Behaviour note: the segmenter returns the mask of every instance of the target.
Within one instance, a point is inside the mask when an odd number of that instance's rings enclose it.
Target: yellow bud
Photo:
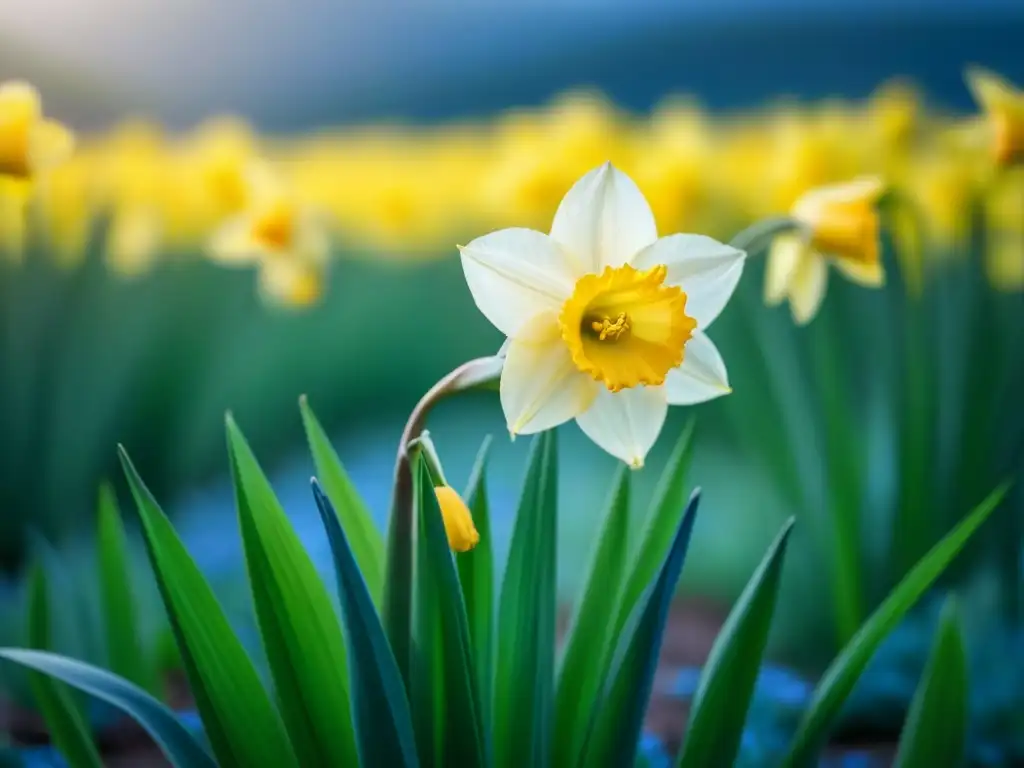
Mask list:
[[[470,511],[457,492],[448,486],[439,486],[435,489],[450,547],[455,552],[466,552],[472,549],[479,542],[480,536],[474,525]]]

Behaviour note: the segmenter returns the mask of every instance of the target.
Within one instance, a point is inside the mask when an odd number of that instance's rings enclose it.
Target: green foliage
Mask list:
[[[105,630],[108,664],[112,672],[151,692],[156,692],[157,688],[153,667],[147,658],[136,615],[126,536],[113,488],[107,482],[100,487],[98,507],[98,553],[103,625]]]
[[[251,588],[265,653],[275,685],[279,706],[300,765],[352,765],[358,760],[351,718],[348,684],[348,665],[341,629],[327,590],[234,420],[227,416],[227,437],[240,527]]]
[[[380,600],[383,586],[384,572],[384,541],[368,509],[349,478],[325,432],[303,396],[300,400],[300,409],[308,441],[318,476],[329,499],[340,518],[342,527],[347,531],[353,554],[375,602]]]
[[[579,702],[593,700],[601,688],[615,634],[611,619],[615,614],[626,569],[629,534],[630,470],[623,464],[616,475],[598,542],[569,631],[558,675],[554,732],[555,736],[553,760],[554,765],[572,765],[578,760],[589,729],[590,712],[579,706]]]
[[[221,765],[284,766],[298,765],[281,722],[245,650],[230,626],[208,583],[178,537],[171,524],[137,473],[128,456],[122,449],[121,458],[142,522],[148,553],[177,642],[196,705],[215,755]]]
[[[791,518],[779,533],[724,624],[711,651],[691,706],[687,736],[677,764],[682,768],[733,764],[739,749],[745,720],[763,658],[774,611],[786,548],[795,519]]]
[[[543,768],[550,760],[554,684],[557,502],[557,459],[554,432],[548,431],[535,438],[517,513],[498,609],[498,640],[494,702],[495,763],[498,768],[517,768],[526,764]]]
[[[84,718],[69,690],[64,684],[44,674],[31,673],[31,686],[37,702],[50,730],[52,742],[67,759],[72,768],[101,768],[102,762]],[[28,637],[30,646],[37,650],[47,651],[50,643],[50,611],[45,574],[40,566],[33,569],[29,585],[28,614],[29,618]]]
[[[969,690],[966,653],[954,603],[951,597],[944,607],[931,654],[910,710],[900,741],[898,753],[894,764],[896,768],[935,768],[939,766],[955,767],[963,764],[967,724],[967,709]]]
[[[336,570],[346,641],[351,651],[351,680],[353,720],[361,765],[418,766],[410,708],[398,669],[372,601],[368,587],[337,514],[315,480],[312,489],[330,543]]]
[[[358,555],[349,531],[364,536],[363,520],[340,511],[314,480],[313,493],[335,562],[341,618],[243,436],[229,416],[228,442],[247,571],[274,688],[269,696],[205,580],[125,454],[121,458],[140,513],[148,554],[214,757],[166,709],[136,684],[77,661],[41,652],[0,648],[0,656],[115,704],[149,730],[174,766],[275,766],[319,765],[620,766],[634,761],[672,598],[694,529],[699,491],[683,498],[692,429],[685,431],[661,480],[639,545],[630,548],[630,471],[623,469],[614,480],[590,569],[557,674],[555,668],[556,554],[558,467],[554,432],[534,438],[498,602],[493,601],[493,552],[452,554],[430,471],[417,446],[409,454],[408,504],[394,506],[410,539],[394,551],[408,551],[409,625],[401,645],[410,651],[406,678],[387,630],[385,605],[376,605],[365,572],[375,561]],[[779,532],[724,625],[700,684],[680,766],[729,764],[734,760],[772,622],[792,521]],[[882,640],[957,554],[997,505],[1006,489],[1001,487],[921,560],[860,629],[823,678],[792,746],[787,765],[801,766],[811,762],[858,677]],[[932,754],[929,733],[952,717],[947,750],[955,750],[963,735],[951,725],[960,721],[966,681],[956,626],[947,615],[904,738],[905,755]],[[481,533],[489,533],[484,446],[466,493]],[[359,510],[341,465],[329,460],[337,497]],[[67,712],[47,713],[55,734]],[[307,427],[316,420],[304,405]]]
[[[803,717],[785,762],[786,767],[798,768],[809,763],[816,748],[823,742],[832,723],[874,653],[885,638],[948,566],[979,527],[999,504],[1009,487],[1005,485],[996,489],[955,528],[918,562],[861,627],[824,674]]]

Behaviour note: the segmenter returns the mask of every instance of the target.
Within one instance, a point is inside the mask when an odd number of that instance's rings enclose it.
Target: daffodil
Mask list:
[[[654,217],[644,196],[631,179],[608,163],[579,179],[560,202],[549,234],[515,227],[485,235],[460,248],[465,277],[479,310],[507,337],[499,395],[511,435],[537,433],[574,418],[586,435],[602,448],[633,467],[642,466],[663,425],[668,405],[694,404],[730,392],[724,362],[705,331],[725,306],[740,276],[745,254],[705,236],[680,234],[658,238]]]
[[[799,324],[806,324],[815,316],[826,293],[829,261],[849,279],[864,286],[877,287],[884,283],[884,271],[880,256],[879,221],[876,204],[884,189],[881,181],[875,178],[865,178],[846,183],[822,187],[807,193],[796,202],[791,211],[792,218],[804,228],[804,232],[779,235],[773,242],[768,258],[765,300],[768,305],[776,305],[788,299],[794,320]]]
[[[480,536],[473,522],[472,516],[466,504],[455,490],[446,485],[439,485],[434,490],[437,498],[450,548],[456,552],[462,553],[472,550],[479,542]]]
[[[36,89],[27,83],[18,80],[0,84],[0,177],[7,177],[26,182],[34,179],[38,174],[51,168],[69,155],[73,147],[73,138],[71,132],[58,122],[43,118],[40,98]]]
[[[975,98],[985,112],[992,134],[992,154],[997,164],[1001,166],[1010,165],[1024,161],[1024,93],[999,76],[979,67],[969,67],[966,73],[967,83]]]
[[[286,190],[276,181],[260,172],[254,176],[254,202],[251,208],[228,221],[213,237],[210,252],[214,260],[227,265],[256,264],[259,268],[259,286],[262,294],[269,302],[304,307],[318,300],[321,294],[330,249],[329,234],[318,212],[302,205],[290,191]]]

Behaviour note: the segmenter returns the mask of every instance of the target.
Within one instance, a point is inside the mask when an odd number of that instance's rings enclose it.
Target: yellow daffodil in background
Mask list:
[[[10,258],[20,261],[26,234],[26,203],[35,181],[63,161],[71,154],[74,144],[73,134],[58,122],[44,118],[39,94],[33,86],[21,81],[0,82],[0,255],[6,254]]]
[[[500,387],[501,403],[512,435],[540,432],[574,418],[586,435],[606,451],[635,468],[642,466],[664,423],[668,405],[692,405],[730,392],[724,362],[705,331],[726,305],[741,275],[745,254],[705,236],[680,234],[659,238],[651,208],[633,180],[607,163],[577,180],[558,206],[549,235],[523,228],[504,229],[476,239],[460,249],[466,279],[478,308],[508,338]]]
[[[979,67],[970,67],[966,73],[966,80],[975,98],[985,113],[991,133],[991,150],[994,160],[1000,166],[1008,166],[1024,161],[1024,93],[999,76]]]
[[[441,485],[434,488],[439,505],[450,548],[454,551],[461,553],[470,551],[479,543],[480,537],[474,523],[469,509],[458,493],[448,485]]]
[[[251,167],[252,202],[249,208],[225,223],[213,238],[210,248],[212,258],[226,265],[255,264],[259,270],[259,287],[265,298],[274,303],[292,306],[308,306],[320,298],[328,262],[330,247],[329,233],[318,212],[301,203],[291,191],[285,189],[262,164]]]
[[[879,220],[876,205],[884,189],[882,182],[876,178],[865,178],[842,184],[823,187],[807,193],[796,202],[791,211],[792,218],[805,228],[805,232],[781,235],[773,242],[768,258],[765,294],[766,303],[774,305],[788,299],[794,320],[799,324],[806,324],[815,316],[825,295],[830,260],[848,279],[865,286],[878,287],[884,283],[884,272],[880,257]]]
[[[0,176],[28,182],[42,172],[52,168],[70,155],[74,142],[71,132],[58,122],[44,118],[39,94],[34,87],[25,82],[15,81],[0,84]]]
[[[1009,171],[993,185],[985,202],[985,212],[987,228],[987,241],[986,268],[990,282],[998,289],[1006,291],[1018,291],[1024,289],[1024,166]]]

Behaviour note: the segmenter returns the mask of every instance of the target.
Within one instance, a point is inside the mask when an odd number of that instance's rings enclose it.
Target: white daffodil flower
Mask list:
[[[537,433],[575,418],[584,433],[603,449],[633,467],[640,468],[663,427],[668,405],[689,405],[731,392],[723,359],[705,332],[727,303],[741,275],[745,253],[701,235],[677,234],[658,239],[653,213],[635,182],[608,163],[583,176],[566,194],[555,215],[550,234],[515,227],[485,235],[460,248],[465,277],[478,308],[508,339],[502,349],[505,360],[500,382],[501,401],[511,435]]]

